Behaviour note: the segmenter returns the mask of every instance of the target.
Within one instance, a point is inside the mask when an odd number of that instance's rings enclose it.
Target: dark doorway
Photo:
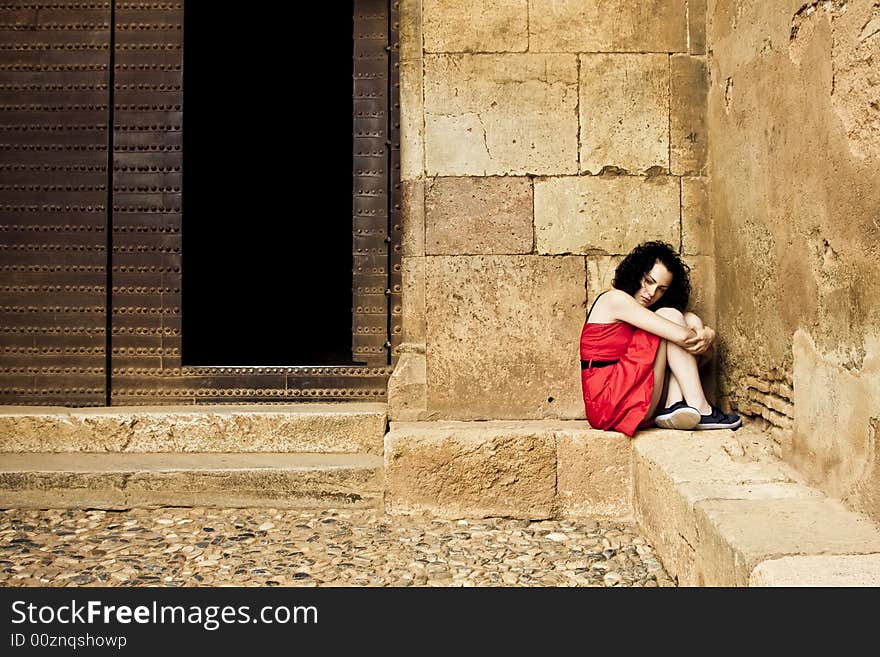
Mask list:
[[[227,366],[336,365],[352,364],[352,2],[297,4],[296,21],[271,11],[245,16],[240,12],[219,10],[213,3],[187,2],[184,17],[184,71],[182,267],[182,364]]]

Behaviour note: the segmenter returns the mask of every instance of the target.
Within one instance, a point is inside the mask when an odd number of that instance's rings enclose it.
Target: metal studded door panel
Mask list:
[[[389,313],[391,364],[397,364],[402,336],[402,231],[403,224],[402,205],[402,194],[400,180],[400,88],[399,65],[399,41],[400,1],[390,2],[390,27],[389,42],[390,64],[389,97],[390,126],[389,130],[390,152],[390,164],[388,186],[391,195],[390,210],[389,305]]]
[[[355,3],[354,30],[353,205],[354,244],[353,265],[353,361],[382,366],[387,363],[390,345],[388,340],[389,268],[388,252],[389,236],[388,194],[390,141],[388,132],[389,8],[387,0],[365,0]]]
[[[106,404],[106,340],[107,189],[110,34],[110,2],[13,2],[0,3],[0,404],[95,406]]]
[[[9,2],[0,5],[0,328],[0,404],[58,404],[74,406],[224,402],[279,403],[298,400],[384,399],[389,373],[389,352],[399,341],[400,253],[398,110],[396,82],[396,3],[355,1],[358,66],[354,86],[356,108],[353,163],[353,351],[364,367],[182,367],[181,362],[181,288],[185,283],[181,205],[184,184],[182,155],[184,19],[182,2]]]
[[[181,321],[180,296],[182,276],[181,229],[183,95],[183,4],[179,2],[117,2],[115,14],[113,170],[112,360],[111,396],[114,405],[192,401],[193,396],[178,393],[187,386],[180,369],[180,343]]]

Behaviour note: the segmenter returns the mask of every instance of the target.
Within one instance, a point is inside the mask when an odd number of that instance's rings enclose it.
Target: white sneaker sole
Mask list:
[[[742,425],[742,421],[740,418],[736,423],[730,424],[715,423],[715,424],[698,424],[693,427],[694,430],[707,430],[726,429],[733,430],[738,428]]]
[[[682,407],[669,414],[659,416],[655,418],[655,423],[658,427],[666,429],[685,430],[691,430],[700,422],[701,416],[699,412],[695,409],[690,407]]]

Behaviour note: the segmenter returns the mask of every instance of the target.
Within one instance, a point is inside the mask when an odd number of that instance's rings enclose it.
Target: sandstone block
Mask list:
[[[867,357],[859,371],[843,367],[818,350],[810,334],[800,328],[795,332],[792,347],[794,362],[794,430],[791,443],[784,450],[783,457],[829,495],[860,507],[876,520],[880,520],[880,511],[876,503],[880,496],[880,477],[877,473],[878,459],[876,441],[880,434],[877,407],[878,391],[880,387],[880,360],[877,356]],[[829,390],[833,396],[834,403],[829,403]]]
[[[125,508],[149,506],[200,506],[299,508],[382,508],[382,459],[378,456],[347,454],[6,454],[0,466],[0,507],[75,508]]]
[[[399,63],[400,81],[401,163],[400,175],[402,181],[417,180],[424,176],[425,166],[425,132],[424,128],[425,114],[423,98],[423,67],[420,59]]]
[[[422,32],[423,10],[423,0],[400,0],[400,20],[399,29],[400,51],[400,61],[421,60],[423,51],[423,37]]]
[[[706,53],[706,0],[687,0],[688,32],[688,52],[692,54],[697,54],[701,55]]]
[[[682,254],[687,256],[692,255],[714,255],[714,240],[712,228],[707,185],[705,178],[693,177],[682,177],[681,182]]]
[[[633,173],[643,172],[653,167],[669,170],[669,57],[661,54],[598,54],[580,56],[580,170],[598,174],[608,165]]]
[[[623,520],[632,518],[631,493],[631,441],[624,434],[587,429],[584,422],[584,428],[556,432],[557,454],[557,502],[560,513],[565,516],[585,516]]]
[[[616,268],[623,259],[623,256],[589,256],[586,258],[587,268],[587,309],[589,310],[597,295],[606,290],[611,289]]]
[[[698,535],[697,556],[700,584],[708,586],[747,586],[752,572],[761,561],[790,555],[851,554],[880,552],[880,532],[868,518],[848,510],[839,502],[827,498],[815,499],[792,498],[777,500],[707,500],[697,504],[696,513]]]
[[[437,178],[427,183],[425,211],[426,219],[426,250],[428,254],[448,255],[465,254],[523,254],[531,252],[533,239],[533,205],[531,181],[527,178],[507,177],[484,178],[466,177],[462,178]]]
[[[411,256],[425,256],[425,180],[420,180],[401,181],[401,193],[403,221],[402,252],[404,257]]]
[[[386,422],[385,404],[338,404],[304,403],[272,406],[209,405],[189,406],[84,408],[79,409],[44,407],[5,407],[0,414],[0,452],[372,452],[381,452]]]
[[[403,342],[414,343],[424,343],[427,335],[425,286],[426,282],[426,262],[425,257],[406,257],[402,258],[401,270],[402,282],[402,324]]]
[[[399,421],[415,421],[424,420],[426,413],[427,401],[426,361],[424,353],[406,352],[401,355],[389,380],[388,395],[388,415],[390,420]]]
[[[552,516],[556,478],[556,452],[553,432],[539,427],[518,426],[514,423],[489,422],[476,429],[469,423],[395,423],[385,438],[385,474],[386,510],[390,513],[430,512],[443,517],[481,517],[500,516],[542,520]]]
[[[702,175],[706,173],[708,146],[707,97],[709,84],[707,67],[704,58],[685,55],[672,55],[671,60],[671,86],[669,131],[671,142],[671,173],[678,175]]]
[[[735,462],[724,448],[727,441],[734,441],[729,432],[727,437],[698,437],[688,432],[649,430],[639,434],[633,444],[634,509],[636,520],[659,554],[668,572],[683,586],[698,586],[698,566],[696,550],[698,536],[695,517],[695,505],[698,501],[717,497],[735,499],[810,496],[809,490],[792,482],[777,468],[765,464]]]
[[[792,556],[769,560],[758,564],[752,572],[749,579],[749,586],[780,587],[880,587],[880,553],[870,555],[832,555]]]
[[[715,273],[715,259],[711,256],[690,256],[684,259],[691,268],[690,279],[692,288],[689,309],[702,318],[705,324],[717,329],[717,315]],[[724,340],[723,334],[719,339]]]
[[[431,55],[425,59],[425,154],[428,176],[553,174],[577,172],[577,61],[573,54],[512,54],[508,55]]]
[[[584,262],[579,257],[498,256],[427,256],[427,314],[428,410],[433,417],[463,419],[583,418],[583,409],[577,355],[579,334],[583,319],[584,285]]]
[[[687,48],[686,0],[646,0],[638,3],[625,0],[531,0],[529,27],[530,35],[530,50],[558,52],[562,51],[581,52],[684,52]]]
[[[678,247],[680,239],[679,183],[677,178],[662,176],[650,177],[624,176],[586,176],[549,179],[535,182],[535,219],[537,252],[544,254],[578,253],[583,254],[624,255],[641,242],[652,239],[661,239]]]
[[[426,52],[524,52],[528,46],[528,0],[423,0],[425,47]]]

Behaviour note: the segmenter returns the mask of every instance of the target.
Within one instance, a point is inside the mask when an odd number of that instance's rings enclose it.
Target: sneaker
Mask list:
[[[684,401],[680,401],[667,408],[660,411],[655,417],[655,424],[659,427],[667,429],[688,430],[693,429],[701,420],[705,416],[701,416],[698,410],[689,406]]]
[[[697,430],[730,429],[734,430],[738,428],[742,425],[742,421],[740,417],[734,413],[726,414],[716,407],[712,406],[710,415],[701,415],[699,422],[693,428]]]

